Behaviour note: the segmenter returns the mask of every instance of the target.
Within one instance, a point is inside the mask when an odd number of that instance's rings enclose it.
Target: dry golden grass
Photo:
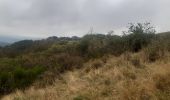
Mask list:
[[[127,53],[119,57],[109,57],[106,61],[102,59],[98,59],[93,61],[90,61],[84,65],[83,69],[76,70],[67,72],[63,74],[61,79],[56,79],[53,85],[38,89],[33,86],[27,90],[23,91],[17,90],[17,91],[2,98],[2,100],[170,100],[170,57],[168,56],[157,61],[153,63],[148,63],[144,61],[142,57],[143,53],[133,54]]]

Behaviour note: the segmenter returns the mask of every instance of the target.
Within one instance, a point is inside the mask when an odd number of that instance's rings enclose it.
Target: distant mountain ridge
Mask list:
[[[3,47],[9,44],[10,43],[5,42],[1,42],[0,40],[0,47]]]

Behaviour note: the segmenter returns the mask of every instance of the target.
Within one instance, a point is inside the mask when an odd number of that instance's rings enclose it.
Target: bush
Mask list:
[[[56,61],[58,65],[58,69],[56,69],[60,72],[65,72],[67,70],[71,70],[76,68],[80,68],[82,65],[84,61],[82,58],[83,57],[76,56],[72,56],[68,54],[62,53],[63,54],[55,55],[53,59],[55,59],[55,61]]]
[[[160,99],[158,100],[169,100],[170,98],[170,94],[169,96],[170,92],[170,74],[165,74],[167,75],[158,75],[154,77],[154,78],[156,82],[156,88],[160,91],[157,93],[157,97]]]
[[[72,99],[75,100],[90,100],[90,99],[84,96],[80,95],[77,96]]]
[[[95,60],[92,62],[92,66],[90,66],[94,69],[97,69],[103,66],[104,66],[104,62],[100,60]]]
[[[44,68],[40,67],[35,67],[30,69],[26,69],[22,67],[15,67],[15,69],[14,70],[10,70],[5,72],[0,72],[0,94],[4,94],[5,93],[10,92],[15,89],[22,89],[28,86],[36,79],[37,79],[37,78],[44,70]]]
[[[145,57],[146,60],[150,62],[154,62],[159,59],[164,57],[166,52],[167,52],[168,49],[167,49],[165,45],[162,44],[164,44],[163,40],[162,42],[158,40],[154,40],[153,42],[152,40],[152,43],[148,45],[148,47],[144,49]]]
[[[136,24],[131,24],[127,33],[130,33],[128,34],[123,36],[124,40],[126,45],[125,45],[127,50],[129,50],[133,52],[137,52],[142,49],[142,48],[147,46],[155,36],[155,31],[153,27],[149,25],[151,24],[149,23],[138,23],[135,25]]]
[[[105,43],[104,39],[106,38],[105,35],[99,34],[94,34],[92,35],[85,35],[80,42],[78,46],[78,50],[79,50],[81,55],[88,58],[95,58],[100,57],[104,55],[104,41]]]

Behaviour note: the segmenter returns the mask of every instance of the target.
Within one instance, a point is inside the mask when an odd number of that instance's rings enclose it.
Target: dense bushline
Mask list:
[[[39,75],[45,71],[45,68],[37,66],[31,67],[33,68],[27,68],[19,65],[17,61],[12,59],[7,59],[7,58],[5,59],[0,59],[0,65],[1,63],[0,68],[1,72],[0,73],[0,93],[1,95],[7,93],[8,93],[17,88],[17,89],[21,89],[25,88],[31,84]]]
[[[89,60],[101,57],[107,55],[111,55],[118,56],[126,52],[138,52],[143,49],[145,50],[146,54],[146,58],[150,63],[160,58],[165,54],[159,53],[165,51],[170,52],[170,33],[156,34],[154,28],[148,23],[143,24],[139,23],[137,24],[131,24],[127,33],[121,36],[110,34],[98,34],[94,33],[92,34],[88,34],[82,37],[70,37],[72,38],[64,37],[50,37],[46,39],[33,41],[29,40],[20,41],[8,46],[1,48],[0,49],[0,94],[3,94],[7,92],[10,92],[18,88],[24,88],[28,86],[41,76],[44,72],[48,71],[52,72],[55,76],[68,70],[71,70],[77,68],[81,68],[82,64]]]

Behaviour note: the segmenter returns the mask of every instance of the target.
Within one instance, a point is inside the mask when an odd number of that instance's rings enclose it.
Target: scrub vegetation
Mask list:
[[[91,33],[81,37],[51,37],[41,40],[23,40],[4,47],[0,48],[0,96],[3,100],[74,100],[170,100],[170,32],[162,33],[156,33],[155,29],[148,23],[138,23],[136,24],[130,24],[129,30],[120,36],[109,33],[105,35],[103,34]]]

